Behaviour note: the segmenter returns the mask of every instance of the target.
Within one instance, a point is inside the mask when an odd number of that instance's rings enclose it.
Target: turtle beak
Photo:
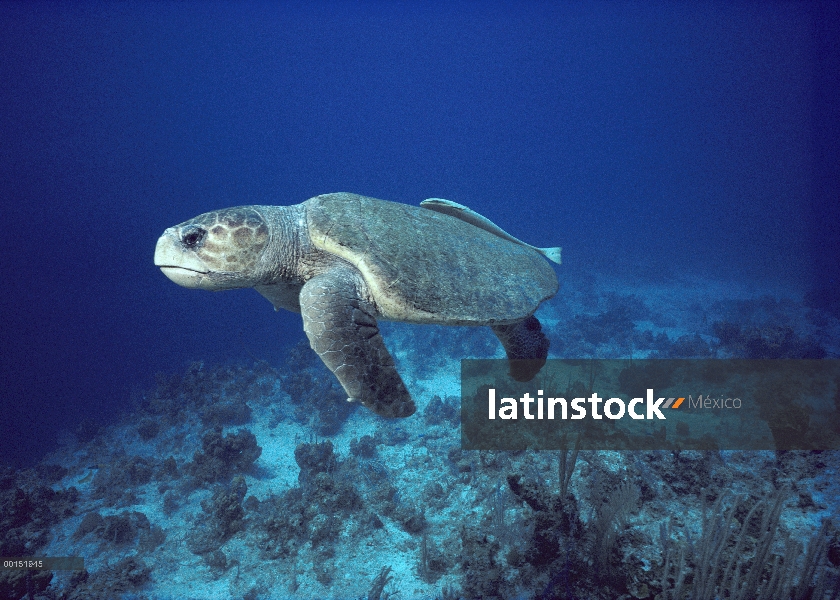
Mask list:
[[[154,257],[154,262],[168,278],[177,284],[189,288],[206,288],[209,282],[207,276],[210,271],[198,255],[192,250],[184,246],[180,238],[178,227],[171,227],[164,232],[157,242]]]

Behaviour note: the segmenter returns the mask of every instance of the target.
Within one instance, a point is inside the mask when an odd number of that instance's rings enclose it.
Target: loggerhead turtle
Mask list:
[[[417,207],[346,193],[319,195],[295,206],[243,206],[208,212],[166,230],[157,242],[153,261],[171,281],[188,288],[219,290],[253,287],[278,309],[282,308],[301,313],[309,343],[345,389],[349,398],[386,417],[407,417],[415,412],[415,406],[378,331],[377,319],[423,324],[490,326],[505,348],[513,377],[524,382],[534,377],[546,360],[549,342],[533,314],[541,302],[558,292],[558,278],[538,250],[523,243],[471,210],[461,219],[458,212],[447,214],[451,207],[436,202]]]

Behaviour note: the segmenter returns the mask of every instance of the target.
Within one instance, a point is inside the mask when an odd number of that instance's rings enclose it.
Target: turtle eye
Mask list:
[[[203,241],[207,234],[206,230],[197,226],[190,226],[181,231],[181,240],[184,246],[190,249],[194,249]]]

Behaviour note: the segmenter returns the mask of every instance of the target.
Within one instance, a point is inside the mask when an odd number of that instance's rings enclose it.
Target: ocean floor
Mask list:
[[[826,597],[839,586],[840,456],[837,452],[635,451],[483,452],[461,450],[459,361],[463,358],[503,358],[503,350],[487,328],[451,328],[383,323],[383,335],[419,408],[406,420],[387,420],[346,402],[340,387],[304,343],[293,348],[284,364],[209,365],[198,361],[173,373],[159,374],[155,388],[124,400],[130,408],[118,424],[82,427],[68,434],[63,446],[34,469],[0,471],[0,526],[3,556],[82,556],[84,572],[0,573],[0,589],[7,597],[56,598],[604,598],[711,598],[733,589],[776,589],[790,597]],[[625,282],[588,276],[569,281],[537,314],[552,343],[550,356],[574,358],[689,358],[693,357],[840,358],[840,321],[782,291],[711,281]]]

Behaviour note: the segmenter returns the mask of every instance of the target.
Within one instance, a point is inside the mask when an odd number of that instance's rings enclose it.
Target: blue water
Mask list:
[[[213,364],[266,360],[281,371],[287,350],[304,338],[298,315],[277,311],[252,290],[211,293],[182,289],[168,281],[151,262],[156,240],[165,228],[212,209],[241,204],[295,204],[320,193],[346,191],[411,204],[436,196],[464,203],[535,246],[563,246],[560,297],[582,291],[563,282],[596,277],[675,286],[689,297],[701,280],[774,293],[836,317],[840,302],[840,110],[838,106],[838,12],[835,3],[582,3],[366,2],[281,3],[5,3],[0,4],[0,410],[0,462],[17,468],[34,464],[82,423],[111,423],[153,384],[156,372],[183,372],[193,360]]]
[[[564,245],[567,269],[677,270],[730,278],[770,279],[805,288],[816,277],[814,256],[838,240],[836,224],[827,239],[822,212],[838,193],[818,144],[820,131],[837,125],[836,113],[816,103],[822,57],[815,46],[818,10],[802,5],[643,6],[611,3],[494,5],[389,3],[130,5],[4,3],[0,10],[2,76],[3,286],[3,455],[22,461],[51,443],[57,425],[117,410],[127,389],[156,371],[198,357],[221,361],[242,355],[240,337],[267,353],[301,336],[293,316],[272,314],[260,297],[248,292],[198,296],[170,286],[150,262],[154,243],[163,228],[213,208],[246,203],[293,204],[319,193],[345,190],[413,204],[433,195],[466,203],[532,243]],[[825,142],[836,157],[836,137]]]

